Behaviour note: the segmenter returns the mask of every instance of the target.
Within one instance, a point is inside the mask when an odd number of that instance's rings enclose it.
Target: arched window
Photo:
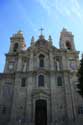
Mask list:
[[[66,46],[68,50],[69,50],[73,49],[71,48],[71,44],[70,41],[66,41]]]
[[[44,67],[44,55],[40,54],[39,59],[39,67]]]
[[[6,106],[3,106],[2,113],[2,114],[6,114]]]
[[[21,87],[25,87],[26,85],[26,78],[22,78],[21,85]]]
[[[81,105],[82,106],[78,106],[78,112],[79,114],[83,114],[83,106]]]
[[[58,86],[62,86],[62,78],[59,76],[57,79],[57,84]]]
[[[39,75],[38,78],[38,86],[40,87],[44,86],[44,76],[43,75]]]
[[[18,48],[18,43],[15,43],[14,46],[13,51],[16,52]]]

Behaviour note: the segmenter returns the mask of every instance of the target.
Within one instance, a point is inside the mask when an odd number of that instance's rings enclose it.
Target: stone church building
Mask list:
[[[5,64],[4,71],[3,73],[0,73],[0,125],[83,125],[83,100],[77,92],[77,88],[76,86],[78,83],[77,75],[77,71],[79,67],[79,51],[77,51],[75,47],[74,38],[73,34],[65,29],[63,29],[60,34],[59,47],[60,48],[56,48],[53,44],[53,42],[51,37],[50,35],[47,41],[42,33],[41,33],[38,39],[36,41],[33,36],[32,38],[30,47],[26,48],[26,44],[23,35],[24,34],[20,31],[13,35],[10,39],[10,45],[9,52],[5,54],[6,56],[6,60]]]

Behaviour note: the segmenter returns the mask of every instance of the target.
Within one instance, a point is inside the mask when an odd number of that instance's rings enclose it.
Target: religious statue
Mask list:
[[[27,63],[25,62],[24,61],[23,68],[23,72],[25,72],[27,67]]]
[[[60,66],[59,61],[56,61],[57,69],[58,72],[60,70]]]

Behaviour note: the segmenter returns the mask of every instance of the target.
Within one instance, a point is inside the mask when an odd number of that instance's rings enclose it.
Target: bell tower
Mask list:
[[[18,52],[25,49],[26,45],[24,40],[23,33],[20,31],[17,32],[17,33],[13,35],[10,39],[11,43],[10,46],[9,53],[13,53]]]
[[[61,30],[60,39],[60,48],[62,49],[75,51],[74,38],[73,34],[72,33],[72,32],[67,31],[64,27],[62,31]]]
[[[15,72],[17,68],[18,60],[18,53],[23,50],[25,50],[25,46],[26,47],[23,35],[24,34],[20,31],[17,32],[17,33],[13,35],[10,39],[10,47],[9,51],[6,55],[6,61],[5,65],[4,72],[8,73]]]

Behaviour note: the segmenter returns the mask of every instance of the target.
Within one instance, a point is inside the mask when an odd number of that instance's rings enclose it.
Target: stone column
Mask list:
[[[27,68],[27,62],[24,62],[23,67],[23,72],[26,72]]]
[[[27,124],[29,125],[33,122],[32,119],[33,121],[32,116],[33,112],[32,103],[32,95],[31,97],[32,93],[32,76],[29,76],[28,80],[27,83],[28,81],[27,91],[27,95],[26,108],[26,116]]]
[[[5,73],[8,72],[8,60],[6,60],[6,62],[4,70]]]
[[[72,94],[70,93],[72,93],[71,89],[70,78],[70,74],[68,72],[64,72],[64,78],[65,90],[65,94],[66,104],[67,118],[68,122],[71,122],[73,118],[73,112],[72,99]]]
[[[57,71],[60,71],[60,62],[58,61],[56,61],[57,69]]]
[[[32,71],[33,69],[33,53],[31,52],[29,63],[29,71]]]
[[[47,70],[49,67],[49,60],[47,55],[44,59],[45,67]]]
[[[66,63],[67,60],[65,56],[63,54],[62,59],[62,66],[63,70],[67,70],[67,61]]]
[[[56,97],[56,93],[55,80],[55,73],[51,72],[50,75],[50,80],[51,94],[51,125],[54,125],[55,124],[56,116],[57,118],[56,113],[55,109],[57,109],[56,105],[57,106],[55,101]]]
[[[50,52],[50,70],[54,70],[54,61],[53,63],[54,59],[53,61],[53,55],[51,51]]]
[[[75,101],[77,101],[76,97],[77,99],[76,95],[77,97],[75,89],[75,85],[77,84],[77,80],[78,80],[75,75],[76,75],[76,73],[72,73],[74,74],[71,74],[70,82],[71,86],[71,90],[72,102],[72,106],[73,110],[72,108],[73,116],[73,120],[76,121],[77,119],[76,105],[77,102]]]
[[[15,83],[14,90],[12,103],[11,116],[11,124],[13,125],[17,125],[18,123],[18,118],[17,120],[18,113],[17,112],[18,108],[17,105],[18,107],[19,97],[19,88],[20,78],[17,77],[15,80]]]
[[[55,114],[56,116],[55,111],[55,105],[56,107],[55,102],[55,73],[53,72],[54,70],[54,61],[53,63],[54,59],[53,61],[53,55],[51,51],[50,53],[50,81],[51,95],[51,125],[53,125],[55,121],[56,117]]]

